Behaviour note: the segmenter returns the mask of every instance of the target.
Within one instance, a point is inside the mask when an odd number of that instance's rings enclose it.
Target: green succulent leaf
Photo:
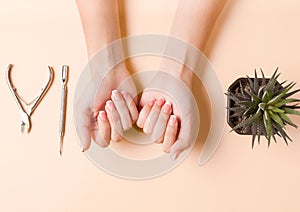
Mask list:
[[[276,144],[277,143],[276,136],[275,138],[275,133],[273,133],[274,131],[273,129],[272,133],[272,137]]]
[[[231,131],[234,130],[239,129],[239,128],[248,126],[252,124],[252,123],[260,118],[262,114],[260,112],[258,113],[257,113],[245,120],[236,125]]]
[[[244,89],[242,83],[242,81],[239,81],[239,89],[242,95],[244,96]]]
[[[270,90],[266,90],[263,95],[262,98],[262,102],[265,103],[269,102],[272,97],[273,96],[271,91]]]
[[[290,89],[292,89],[295,84],[294,82],[293,84],[292,84],[288,87],[281,93],[274,97],[269,101],[268,100],[268,104],[273,105],[274,105],[280,101],[287,93]]]
[[[255,140],[257,133],[258,135],[258,120],[256,120],[255,122],[254,120],[252,127],[251,125],[252,137],[252,150],[254,147]]]
[[[282,121],[280,117],[277,113],[273,113],[272,111],[268,111],[270,115],[271,118],[276,122],[283,128],[285,127],[283,122]]]
[[[257,95],[261,100],[262,98],[264,93],[265,85],[264,85],[260,87],[258,91],[258,95]]]
[[[249,96],[243,95],[239,93],[235,94],[235,95],[239,100],[240,101],[249,101]]]
[[[262,85],[265,85],[266,83],[266,79],[263,72],[262,68],[260,68],[261,73],[262,77]]]
[[[278,78],[280,76],[280,72],[279,74],[277,74],[278,68],[279,67],[277,67],[274,73],[270,79],[266,87],[266,90],[270,90],[273,91]]]
[[[263,128],[263,123],[261,119],[258,119],[258,127],[257,125],[258,129],[257,131],[258,141],[259,145],[260,143],[260,139],[261,135],[263,132],[264,126]]]
[[[232,118],[237,117],[241,117],[244,113],[244,111],[240,111],[235,113],[229,116]]]
[[[226,95],[230,98],[229,99],[233,100],[235,102],[239,102],[240,101],[238,97],[234,94],[231,92],[226,93],[228,94],[224,94]]]
[[[298,89],[293,91],[289,93],[288,93],[283,97],[286,98],[287,98],[295,94],[300,91],[300,89]]]
[[[292,82],[290,82],[290,83],[284,86],[280,87],[279,88],[275,90],[274,95],[275,96],[276,96],[281,93],[285,90],[294,83]]]
[[[245,110],[243,115],[244,117],[248,117],[253,114],[257,112],[257,110],[252,108],[247,108],[249,109]]]
[[[226,107],[227,110],[235,112],[244,111],[244,108],[240,107]]]
[[[266,110],[264,111],[264,115],[263,117],[264,123],[266,130],[266,135],[268,142],[268,146],[270,143],[270,142],[272,131],[272,125],[270,116],[268,111]]]
[[[285,111],[276,107],[273,107],[272,110],[273,112],[280,113],[285,113]]]
[[[257,104],[261,102],[261,99],[256,95],[252,92],[250,91],[251,92],[247,91],[246,90],[247,95],[248,93],[256,103]]]
[[[300,112],[294,109],[285,107],[283,109],[287,114],[300,115]]]
[[[275,77],[280,75],[278,74],[277,74],[279,67],[277,67],[274,72],[271,78],[272,79],[277,78]]]
[[[258,81],[256,69],[255,68],[255,72],[254,83],[253,82],[254,86],[253,89],[256,95],[258,93],[259,85],[258,86]]]
[[[274,107],[277,107],[278,108],[286,104],[295,102],[299,102],[300,100],[298,99],[291,98],[289,99],[284,99],[280,101],[275,104],[274,103]]]
[[[282,86],[288,81],[286,80],[282,82],[279,84]]]
[[[284,128],[282,128],[277,124],[275,122],[274,126],[276,130],[277,129],[279,133],[284,140],[287,145],[288,145],[288,143],[287,139],[291,141],[293,141],[291,139],[283,129]]]
[[[297,128],[297,125],[294,124],[286,114],[282,113],[279,114],[279,115],[285,122],[294,127]]]
[[[247,76],[248,82],[250,86],[249,86],[251,91],[254,92],[255,92],[254,89],[254,84],[251,78],[247,75],[246,78]]]
[[[267,104],[265,103],[259,103],[258,106],[261,110],[265,111],[267,107]]]
[[[300,106],[297,106],[300,104],[296,103],[298,104],[290,105],[286,105],[283,107],[287,108],[296,109],[300,109]]]
[[[240,101],[238,104],[246,106],[250,108],[253,108],[254,109],[258,107],[258,106],[256,102],[246,101]]]

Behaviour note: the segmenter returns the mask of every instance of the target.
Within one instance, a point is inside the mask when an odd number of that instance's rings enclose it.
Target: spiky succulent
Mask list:
[[[275,135],[281,136],[288,145],[288,140],[293,141],[287,134],[285,130],[287,124],[292,126],[297,127],[286,114],[300,115],[298,103],[300,99],[290,98],[293,94],[297,93],[300,89],[291,91],[295,84],[294,82],[284,85],[286,81],[279,84],[277,80],[280,75],[277,68],[270,79],[266,79],[262,70],[261,69],[262,78],[258,78],[255,69],[255,77],[251,79],[247,76],[242,84],[242,80],[233,92],[228,91],[227,96],[233,102],[233,106],[228,107],[230,114],[229,118],[235,118],[237,123],[231,130],[239,130],[243,132],[248,131],[252,136],[252,149],[257,135],[258,144],[259,144],[261,135],[265,136],[268,142],[268,147],[272,137],[276,143]]]

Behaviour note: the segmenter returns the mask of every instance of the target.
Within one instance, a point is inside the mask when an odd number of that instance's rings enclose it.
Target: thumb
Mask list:
[[[77,134],[79,139],[80,145],[80,149],[83,153],[85,151],[89,148],[91,141],[91,131],[93,123],[93,114],[87,109],[84,108],[79,105],[81,104],[75,104],[74,107],[74,112],[75,110],[74,117],[74,123]],[[94,124],[96,123],[96,120],[94,120],[95,123]]]
[[[192,127],[193,120],[193,116],[190,114],[181,120],[179,134],[177,139],[174,143],[170,149],[170,154],[173,160],[176,160],[183,151],[184,151],[193,145],[196,139],[198,133],[198,129],[195,129],[195,127]]]

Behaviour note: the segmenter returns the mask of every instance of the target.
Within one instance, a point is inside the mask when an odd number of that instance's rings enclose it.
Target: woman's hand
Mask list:
[[[120,64],[104,76],[97,76],[96,71],[93,71],[93,76],[90,82],[83,92],[74,106],[74,110],[76,114],[75,126],[81,143],[81,150],[84,151],[88,149],[92,140],[100,146],[103,147],[107,146],[111,140],[120,140],[122,131],[130,128],[137,118],[137,111],[134,103],[131,98],[136,96],[136,89],[134,84],[129,77],[129,74],[124,64]],[[113,96],[111,91],[118,89],[126,92],[119,101],[120,93],[115,91]],[[119,117],[115,118],[116,114],[111,112],[116,109],[121,111]],[[105,103],[112,98],[114,99],[107,104]],[[111,120],[111,124],[110,126],[107,120]]]
[[[144,90],[140,102],[141,110],[136,124],[146,133],[151,134],[157,139],[157,142],[163,142],[163,150],[168,153],[170,153],[173,159],[176,159],[183,151],[191,146],[192,142],[192,134],[194,118],[193,97],[190,92],[192,75],[188,70],[183,70],[184,75],[176,74],[175,70],[172,75],[162,72],[158,72],[156,76],[154,77],[150,86]]]
[[[136,107],[136,103],[134,101],[131,97],[130,94],[125,91],[120,92],[116,90],[112,90],[111,100],[108,100],[105,105],[105,111],[101,110],[98,115],[98,127],[102,138],[105,142],[104,145],[99,146],[105,147],[109,145],[110,141],[120,141],[122,138],[122,133],[127,130],[131,128],[138,118],[138,112]]]
[[[177,137],[178,125],[178,121],[175,115],[172,115],[172,106],[169,101],[165,101],[165,97],[160,97],[157,99],[155,99],[152,96],[149,101],[144,105],[141,111],[137,122],[137,126],[144,129],[142,130],[147,134],[151,134],[153,140],[157,143],[163,143],[163,151],[169,153],[171,147],[174,143]],[[161,93],[155,93],[157,94],[152,93],[154,96],[161,95]],[[143,97],[146,99],[148,97]]]

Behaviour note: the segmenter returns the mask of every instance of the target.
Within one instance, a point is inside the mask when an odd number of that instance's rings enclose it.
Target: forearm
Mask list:
[[[185,41],[195,47],[202,51],[204,50],[206,44],[213,27],[217,19],[225,4],[226,0],[179,0],[178,5],[173,21],[170,32],[170,35],[179,39]],[[161,68],[165,70],[169,70],[179,78],[183,79],[186,83],[190,84],[191,82],[192,74],[183,64],[179,64],[173,61],[166,59],[162,60]],[[183,55],[183,57],[187,57],[190,55]],[[184,50],[180,54],[185,54]],[[190,45],[186,45],[187,48]],[[189,51],[186,49],[186,53]]]
[[[217,19],[225,4],[226,0],[179,0],[177,10],[175,14],[173,23],[171,28],[170,35],[174,36],[180,39],[187,41],[201,50],[203,50],[205,46],[213,27],[213,26]]]
[[[110,43],[120,38],[121,37],[119,20],[118,11],[118,0],[76,0],[76,1],[81,18],[83,28],[86,40],[87,47],[89,59],[97,52],[105,46]]]

